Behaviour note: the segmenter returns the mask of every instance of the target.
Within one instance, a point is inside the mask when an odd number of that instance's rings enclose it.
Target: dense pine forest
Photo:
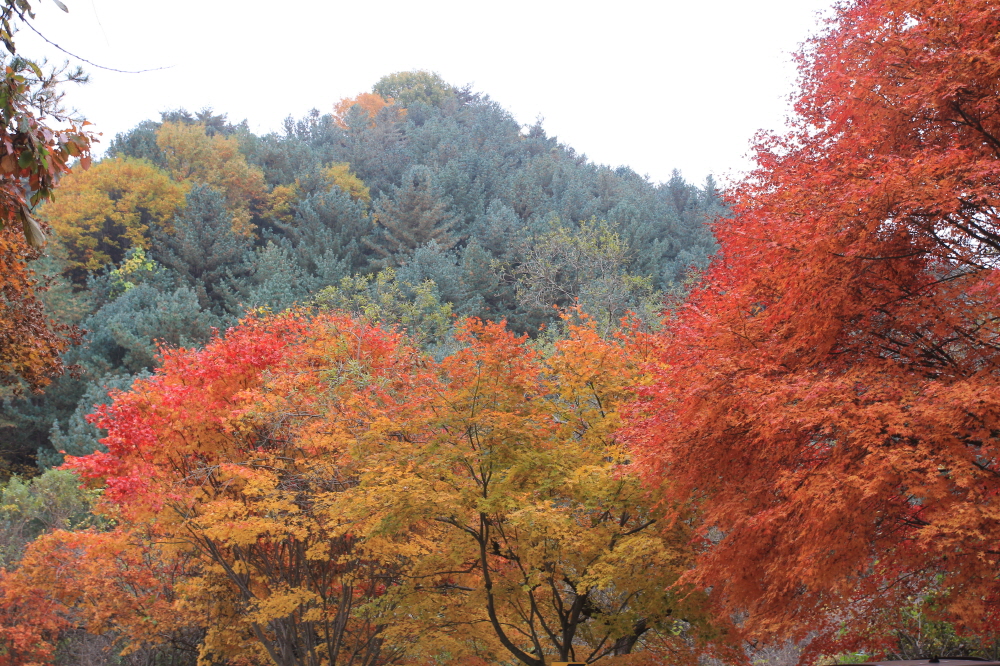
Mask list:
[[[653,183],[631,170],[595,165],[535,124],[524,127],[488,97],[423,71],[389,73],[366,91],[260,137],[216,111],[171,110],[114,138],[98,161],[88,125],[59,109],[60,74],[16,55],[9,23],[33,20],[27,0],[0,0],[0,40],[9,53],[0,86],[0,666],[382,666],[599,664],[603,666],[844,666],[892,659],[909,664],[1000,665],[1000,9],[994,0],[845,0],[798,54],[800,76],[787,129],[755,138],[753,171],[720,193],[713,181]]]
[[[258,308],[277,313],[293,306],[379,308],[381,318],[421,331],[429,348],[447,343],[452,316],[506,320],[513,330],[535,336],[560,321],[553,307],[579,303],[607,328],[630,310],[652,316],[666,295],[681,292],[692,270],[704,267],[716,246],[706,223],[725,209],[710,177],[701,187],[686,183],[678,173],[668,183],[654,184],[628,169],[599,166],[546,134],[540,123],[524,128],[488,96],[451,86],[435,75],[419,72],[385,76],[372,89],[325,112],[285,121],[284,132],[260,136],[214,112],[169,111],[111,140],[103,159],[64,178],[56,200],[41,207],[40,215],[53,229],[53,242],[32,267],[52,280],[42,299],[56,321],[78,327],[81,338],[62,358],[71,369],[37,396],[4,395],[0,416],[0,443],[7,476],[61,463],[60,450],[77,456],[97,450],[100,433],[84,419],[111,389],[124,389],[156,368],[159,346],[200,346]]]

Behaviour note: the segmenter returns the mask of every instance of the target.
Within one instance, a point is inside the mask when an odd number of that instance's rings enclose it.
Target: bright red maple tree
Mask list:
[[[733,217],[716,225],[721,253],[688,303],[673,314],[658,342],[657,380],[645,389],[628,432],[648,476],[669,481],[670,495],[699,502],[707,546],[694,575],[725,607],[749,611],[746,630],[785,638],[864,625],[871,617],[844,609],[887,607],[932,588],[942,601],[941,614],[969,631],[998,628],[1000,544],[1000,265],[1000,6],[989,0],[862,0],[839,4],[826,32],[800,53],[801,83],[793,129],[785,135],[760,137],[756,170],[732,192]]]

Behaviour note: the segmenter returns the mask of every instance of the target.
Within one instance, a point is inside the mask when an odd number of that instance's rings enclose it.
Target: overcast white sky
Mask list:
[[[71,13],[65,14],[49,0],[33,0],[39,29],[60,46],[98,64],[125,70],[165,67],[169,69],[139,74],[119,74],[88,67],[93,82],[70,92],[68,100],[103,131],[104,141],[163,110],[180,107],[196,110],[209,106],[237,121],[246,118],[254,132],[278,131],[285,115],[302,116],[312,108],[329,111],[337,100],[367,90],[385,73],[414,69],[436,70],[448,82],[489,94],[525,125],[542,116],[546,130],[598,163],[629,166],[656,181],[666,180],[675,167],[689,180],[701,182],[709,172],[721,177],[745,167],[749,143],[758,128],[781,128],[796,75],[789,56],[805,38],[818,30],[818,16],[832,0],[764,0],[571,2],[560,0],[461,1],[425,0],[238,2],[234,0],[64,0]],[[16,37],[20,53],[61,61],[66,57],[25,30]]]

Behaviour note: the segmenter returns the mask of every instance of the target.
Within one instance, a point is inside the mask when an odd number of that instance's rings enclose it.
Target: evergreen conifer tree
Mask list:
[[[373,228],[363,201],[355,200],[339,188],[326,182],[326,188],[307,195],[297,203],[295,215],[290,222],[276,222],[276,228],[281,234],[280,243],[297,262],[308,282],[308,290],[312,292],[337,282],[343,277],[365,269],[368,260],[361,246],[361,239],[372,236]]]
[[[306,299],[312,293],[310,288],[314,283],[302,269],[287,246],[269,240],[266,245],[248,254],[245,260],[246,273],[231,274],[223,281],[220,291],[224,291],[228,311],[239,317],[249,309],[264,308],[278,312]]]
[[[450,201],[435,184],[431,170],[425,166],[415,166],[408,171],[401,187],[395,189],[391,198],[384,197],[379,200],[375,207],[378,224],[382,232],[377,241],[366,240],[366,244],[380,256],[385,264],[400,263],[399,255],[405,255],[434,240],[441,249],[448,250],[455,246],[458,240],[451,232],[458,219],[449,209]]]
[[[232,216],[227,209],[224,195],[216,189],[205,185],[194,185],[187,196],[187,204],[183,213],[175,218],[172,233],[162,229],[156,233],[154,254],[160,262],[177,272],[197,294],[201,308],[222,311],[226,299],[219,291],[223,277],[243,271],[240,265],[252,245],[251,238],[233,231]]]
[[[127,132],[119,133],[111,142],[108,148],[107,157],[128,157],[146,160],[162,169],[167,169],[167,164],[163,151],[157,144],[156,138],[160,123],[149,120],[144,120]]]
[[[82,324],[88,332],[81,347],[74,351],[74,356],[91,378],[118,371],[132,374],[145,370],[151,370],[157,366],[156,359],[160,345],[188,347],[203,344],[211,337],[213,328],[221,327],[229,321],[201,308],[196,292],[184,285],[175,289],[160,290],[147,282],[132,287],[103,306]]]

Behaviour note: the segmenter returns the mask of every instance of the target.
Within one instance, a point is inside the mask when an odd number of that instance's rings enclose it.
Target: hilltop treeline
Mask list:
[[[342,309],[404,326],[430,349],[449,344],[453,314],[507,321],[512,330],[534,336],[558,323],[554,307],[579,303],[607,331],[629,309],[651,319],[667,292],[681,290],[691,268],[704,266],[716,245],[706,223],[724,209],[710,177],[702,187],[689,184],[676,172],[667,183],[655,184],[626,167],[599,166],[546,133],[540,122],[525,128],[488,96],[452,86],[431,73],[409,72],[385,76],[368,92],[340,102],[335,109],[285,121],[283,131],[260,136],[214,112],[169,111],[114,138],[103,159],[86,170],[78,167],[62,181],[57,198],[40,211],[54,234],[46,255],[32,264],[51,284],[42,297],[54,320],[79,327],[82,338],[63,358],[75,370],[59,378],[40,395],[20,398],[8,392],[0,410],[0,432],[7,473],[24,473],[62,461],[61,451],[83,455],[96,449],[99,432],[84,419],[111,389],[125,388],[157,366],[160,346],[200,346],[253,310],[281,311],[295,304]]]

